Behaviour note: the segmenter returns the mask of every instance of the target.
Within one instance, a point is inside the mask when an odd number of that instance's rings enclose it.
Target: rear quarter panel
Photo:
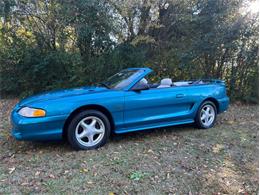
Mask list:
[[[215,84],[209,84],[207,85],[201,85],[187,86],[186,93],[188,100],[187,100],[191,106],[192,108],[190,112],[190,118],[195,118],[197,111],[199,107],[202,103],[204,101],[207,99],[213,99],[217,101],[218,103],[218,105],[216,105],[218,109],[218,113],[219,113],[227,109],[229,101],[229,99],[226,94],[226,90],[225,85]],[[224,102],[225,106],[222,105],[222,102]]]

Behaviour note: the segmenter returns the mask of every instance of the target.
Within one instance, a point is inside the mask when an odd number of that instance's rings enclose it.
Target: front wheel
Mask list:
[[[74,117],[69,125],[67,134],[69,143],[70,143],[73,148],[77,150],[84,150],[95,149],[104,145],[107,141],[110,134],[110,129],[111,129],[109,120],[108,119],[103,113],[95,110],[89,110],[81,112]]]
[[[206,101],[202,103],[202,104],[199,108],[197,113],[195,121],[198,127],[203,129],[212,128],[210,127],[214,126],[215,120],[216,122],[217,112],[216,107],[214,103],[210,101]]]

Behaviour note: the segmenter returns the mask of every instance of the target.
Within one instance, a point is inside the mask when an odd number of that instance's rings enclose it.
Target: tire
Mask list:
[[[213,102],[209,101],[206,101],[202,103],[199,108],[196,115],[195,122],[198,128],[205,129],[207,129],[213,127],[215,123],[217,116],[217,111],[216,106]]]
[[[102,112],[95,110],[86,110],[88,111],[83,111],[76,115],[71,121],[68,127],[67,136],[69,142],[72,147],[77,150],[85,150],[96,149],[104,145],[107,141],[109,137],[111,130],[111,126],[109,121],[107,117]]]

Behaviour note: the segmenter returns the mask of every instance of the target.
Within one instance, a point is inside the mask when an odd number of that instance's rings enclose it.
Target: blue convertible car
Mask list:
[[[122,71],[107,79],[107,81],[92,87],[86,87],[56,91],[48,92],[27,98],[18,103],[14,108],[11,115],[11,119],[13,127],[12,134],[17,140],[55,140],[66,138],[75,149],[92,149],[97,148],[105,144],[108,139],[111,132],[118,133],[122,133],[147,129],[190,123],[194,123],[200,128],[209,128],[213,126],[216,120],[217,114],[227,110],[229,103],[224,82],[220,80],[197,80],[173,82],[170,78],[164,78],[158,83],[151,83],[149,76],[152,70],[148,68],[129,68]]]

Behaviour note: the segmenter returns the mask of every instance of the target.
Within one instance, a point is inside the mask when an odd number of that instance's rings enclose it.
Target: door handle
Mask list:
[[[176,98],[183,98],[184,96],[184,94],[178,94],[177,93]]]

